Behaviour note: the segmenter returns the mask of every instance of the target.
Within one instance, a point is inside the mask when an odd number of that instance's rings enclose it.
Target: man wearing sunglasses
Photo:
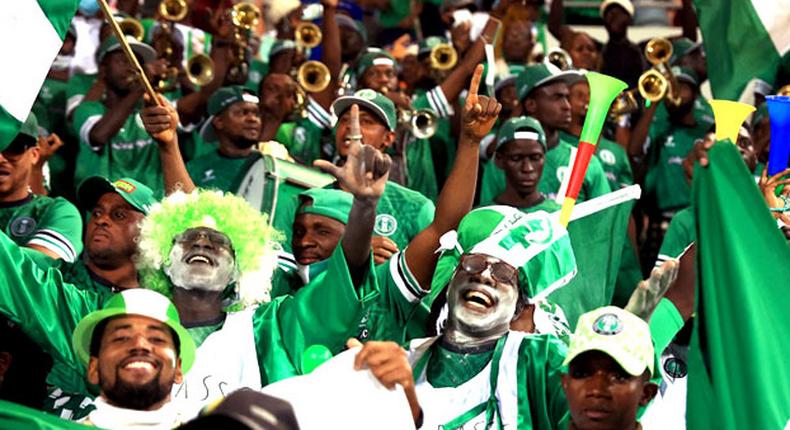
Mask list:
[[[52,263],[47,257],[72,263],[76,260],[82,249],[81,237],[82,233],[82,224],[79,213],[73,205],[63,198],[51,198],[33,194],[30,187],[33,167],[39,158],[38,134],[38,123],[35,115],[31,113],[14,140],[0,151],[0,228],[18,245],[38,251],[32,255],[45,264]]]

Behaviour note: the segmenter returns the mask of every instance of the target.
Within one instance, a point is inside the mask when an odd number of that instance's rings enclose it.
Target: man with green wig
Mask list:
[[[269,300],[271,274],[276,262],[278,233],[268,225],[266,217],[239,197],[214,191],[176,192],[152,208],[141,225],[138,266],[143,287],[171,296],[182,322],[198,347],[193,369],[183,382],[173,386],[173,398],[185,408],[193,410],[238,388],[247,387],[255,388],[302,372],[301,353],[312,345],[322,345],[336,353],[359,319],[361,304],[376,292],[355,288],[371,269],[370,240],[376,205],[386,182],[390,159],[371,148],[352,144],[348,165],[331,171],[355,197],[349,216],[349,222],[363,227],[346,233],[330,259],[327,270],[314,281],[323,288],[304,287],[292,296]],[[47,352],[59,355],[76,323],[86,314],[100,307],[102,300],[63,281],[53,270],[43,270],[36,266],[4,235],[0,235],[0,264],[3,268],[5,288],[0,289],[0,310],[34,334]],[[59,357],[83,375],[84,369],[68,357]]]

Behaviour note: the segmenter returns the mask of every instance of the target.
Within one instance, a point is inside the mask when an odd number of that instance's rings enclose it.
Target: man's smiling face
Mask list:
[[[174,238],[174,243],[169,258],[170,264],[165,267],[165,272],[169,277],[174,286],[189,290],[194,289],[219,292],[223,290],[234,280],[236,273],[235,255],[230,239],[224,234],[207,227],[199,227],[186,230]]]

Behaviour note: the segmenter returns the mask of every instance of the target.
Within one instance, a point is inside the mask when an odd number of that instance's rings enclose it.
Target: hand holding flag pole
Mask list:
[[[131,64],[134,69],[134,72],[143,85],[150,101],[154,103],[158,106],[161,106],[159,99],[150,82],[147,78],[145,72],[130,47],[125,37],[108,6],[106,0],[97,0],[100,7],[115,36],[118,40],[123,51],[127,59]]]
[[[588,72],[586,76],[590,87],[590,100],[588,110],[581,133],[578,149],[560,214],[560,224],[566,227],[568,224],[585,176],[588,165],[595,150],[602,128],[610,107],[615,98],[628,87],[625,83],[615,78],[595,72]]]

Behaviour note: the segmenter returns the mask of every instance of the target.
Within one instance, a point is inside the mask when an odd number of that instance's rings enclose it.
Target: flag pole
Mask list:
[[[152,102],[157,105],[160,105],[157,95],[150,82],[147,78],[145,72],[130,47],[123,33],[110,10],[106,0],[97,0],[102,11],[114,34],[118,40],[123,51],[128,60],[134,69],[134,72],[143,85]]]

